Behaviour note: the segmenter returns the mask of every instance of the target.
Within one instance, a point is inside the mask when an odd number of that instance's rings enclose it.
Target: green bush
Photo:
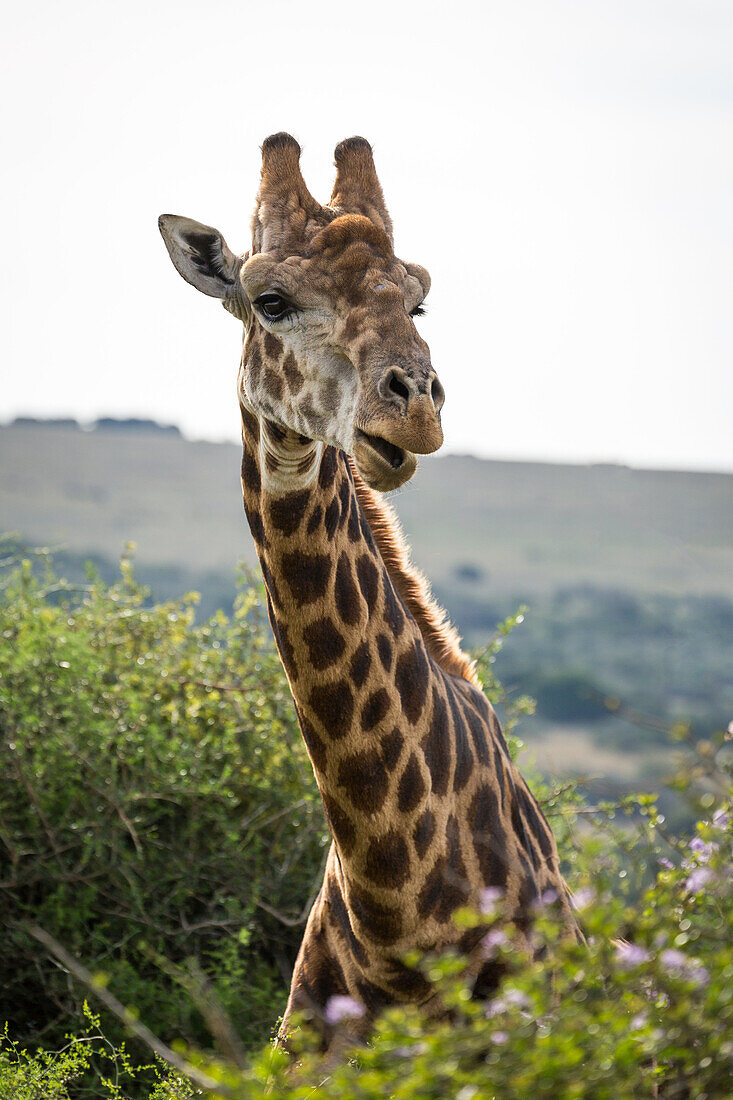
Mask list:
[[[264,617],[259,587],[243,586],[231,622],[221,615],[195,626],[191,600],[149,607],[126,561],[119,582],[109,588],[91,579],[81,592],[27,562],[4,577],[0,610],[0,907],[8,927],[0,943],[0,1020],[9,1019],[15,1040],[60,1045],[66,1032],[78,1027],[84,994],[23,932],[23,921],[37,922],[95,971],[164,1038],[202,1044],[208,1038],[201,1016],[179,985],[209,983],[246,1045],[266,1041],[285,1005],[288,972],[302,935],[306,902],[316,887],[328,837],[309,762],[296,723],[290,693]],[[114,1042],[123,1034],[113,1021],[104,1020]]]

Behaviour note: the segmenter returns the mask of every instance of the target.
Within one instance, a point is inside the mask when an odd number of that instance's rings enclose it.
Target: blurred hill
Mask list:
[[[424,570],[470,646],[484,644],[499,621],[523,603],[530,604],[526,622],[510,636],[496,663],[500,676],[515,692],[528,692],[538,700],[538,718],[527,727],[543,770],[615,775],[620,783],[648,774],[653,779],[670,760],[663,725],[685,720],[700,737],[733,719],[733,474],[639,470],[609,465],[582,466],[493,461],[452,455],[423,459],[414,481],[390,498],[403,523],[417,564]],[[232,606],[236,563],[257,563],[242,507],[239,483],[240,450],[236,445],[186,441],[175,429],[146,421],[105,420],[85,430],[72,421],[39,422],[27,419],[0,428],[0,531],[14,531],[25,545],[58,545],[68,577],[82,577],[85,560],[92,558],[104,579],[113,578],[125,542],[136,542],[137,574],[160,600],[193,589],[202,593],[201,614]],[[642,731],[626,717],[634,710],[653,716],[653,724]]]
[[[733,596],[733,475],[639,470],[607,465],[583,466],[491,461],[453,455],[423,459],[414,481],[390,498],[405,526],[416,560],[435,583],[469,586],[474,595],[541,594],[569,584],[588,584],[675,595]],[[238,559],[256,561],[242,509],[239,485],[239,449],[236,445],[186,441],[172,429],[140,421],[106,421],[87,431],[66,422],[20,422],[0,428],[0,524],[35,542],[59,542],[72,551],[97,553],[115,559],[128,539],[137,543],[140,565],[178,565],[194,571],[231,570]]]

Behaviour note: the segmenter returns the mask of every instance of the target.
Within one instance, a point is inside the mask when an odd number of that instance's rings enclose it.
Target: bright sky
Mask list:
[[[5,8],[0,87],[5,109],[2,175],[5,215],[2,301],[3,365],[0,420],[16,415],[147,416],[178,424],[194,438],[237,439],[238,419],[234,390],[242,328],[218,304],[189,288],[172,269],[155,224],[159,212],[181,213],[219,227],[234,250],[246,250],[263,137],[284,128],[299,138],[308,187],[324,202],[330,193],[334,145],[357,132],[370,139],[395,225],[397,254],[428,266],[434,283],[421,327],[447,394],[444,421],[448,449],[481,455],[733,470],[733,3],[722,0],[499,0],[345,5],[297,0],[126,0],[122,3],[36,1]]]

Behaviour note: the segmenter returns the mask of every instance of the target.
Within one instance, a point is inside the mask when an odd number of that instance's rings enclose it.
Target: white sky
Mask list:
[[[182,213],[217,226],[237,252],[246,250],[263,137],[281,128],[293,132],[303,147],[303,170],[310,189],[324,202],[331,192],[333,145],[355,132],[370,138],[396,229],[397,254],[429,266],[433,279],[428,316],[420,323],[448,397],[444,415],[447,449],[497,457],[618,461],[651,466],[733,469],[733,9],[730,0],[534,0],[334,4],[285,0],[201,0],[101,2],[40,0],[5,6],[0,91],[5,109],[2,178],[5,211],[0,419],[15,415],[146,416],[177,423],[193,438],[237,439],[238,419],[234,390],[242,328],[215,301],[196,294],[172,269],[155,224],[159,212]]]

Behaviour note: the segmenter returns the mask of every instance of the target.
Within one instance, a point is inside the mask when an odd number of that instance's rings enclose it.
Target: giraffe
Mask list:
[[[434,453],[443,442],[440,414],[445,395],[415,322],[431,283],[426,269],[395,257],[392,226],[367,140],[354,136],[335,147],[336,179],[330,202],[322,206],[309,194],[299,168],[300,146],[289,134],[267,137],[262,147],[262,173],[252,224],[252,249],[242,257],[231,252],[218,230],[186,218],[164,214],[158,222],[172,262],[189,284],[216,298],[245,325],[238,385],[243,437],[242,486],[245,511],[263,572],[270,620],[332,836],[322,886],[308,918],[280,1034],[286,1037],[293,1012],[305,1011],[320,1022],[325,1050],[340,1032],[325,1010],[332,997],[347,996],[363,1008],[362,1032],[386,1004],[413,1001],[439,1012],[426,978],[403,962],[407,950],[436,951],[454,945],[469,954],[477,997],[488,995],[500,978],[500,966],[480,952],[485,927],[461,933],[451,916],[462,905],[477,906],[486,887],[501,891],[518,936],[527,936],[537,900],[551,891],[569,935],[578,935],[551,828],[511,759],[496,714],[481,689],[475,669],[410,558],[393,512],[381,494],[405,483],[416,470],[416,454]]]

